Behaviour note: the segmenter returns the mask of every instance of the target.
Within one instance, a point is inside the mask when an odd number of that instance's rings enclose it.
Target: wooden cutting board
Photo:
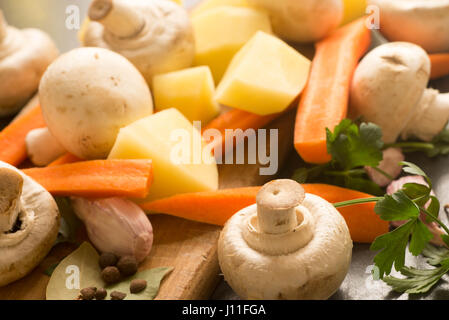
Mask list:
[[[154,246],[150,255],[140,267],[144,269],[165,266],[175,267],[173,271],[166,277],[161,286],[157,299],[173,300],[200,299],[208,299],[218,283],[219,279],[219,268],[217,256],[217,241],[221,228],[216,226],[193,222],[173,217],[158,215],[152,215],[150,219],[154,228]],[[59,244],[54,248],[43,262],[31,273],[26,277],[14,283],[0,289],[0,299],[29,300],[40,300],[45,299],[46,288],[49,278],[44,272],[48,268],[58,262],[77,247],[69,244]],[[227,188],[260,185],[276,177],[259,175],[260,164],[252,165],[246,164],[242,165],[223,165],[219,166],[220,188]],[[270,124],[267,129],[279,129],[279,170],[288,156],[293,146],[292,142],[295,110],[292,110]]]

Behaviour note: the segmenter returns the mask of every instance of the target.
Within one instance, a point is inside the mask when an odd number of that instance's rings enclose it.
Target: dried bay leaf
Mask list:
[[[127,294],[125,300],[151,300],[155,298],[159,290],[161,282],[165,276],[174,269],[170,267],[161,267],[159,268],[149,269],[140,272],[115,285],[111,285],[105,288],[109,293],[113,291],[119,291]],[[141,279],[147,281],[147,286],[145,290],[139,293],[135,294],[130,294],[130,282],[135,279]]]
[[[109,300],[111,291],[119,291],[127,294],[125,300],[151,300],[155,298],[159,290],[161,282],[165,276],[174,269],[171,267],[163,267],[145,270],[125,279],[119,283],[112,285],[106,285],[101,278],[101,270],[98,264],[99,255],[90,243],[84,242],[79,248],[60,262],[53,272],[47,287],[46,296],[48,300],[73,300],[78,298],[80,290],[87,287],[105,288],[108,293],[107,300]],[[147,288],[143,291],[137,294],[130,294],[130,282],[135,279],[142,279],[147,281]],[[76,285],[72,289],[71,285]]]
[[[87,287],[103,287],[104,283],[101,277],[101,271],[99,265],[98,266],[99,255],[89,242],[84,242],[80,247],[60,262],[53,272],[49,282],[47,286],[46,295],[47,300],[75,300],[79,295],[80,289]]]

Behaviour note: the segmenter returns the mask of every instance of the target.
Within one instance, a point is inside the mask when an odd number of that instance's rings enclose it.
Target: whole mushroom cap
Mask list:
[[[120,129],[136,121],[153,113],[153,104],[151,94],[147,84],[137,69],[124,57],[112,51],[101,48],[78,48],[62,55],[49,66],[41,81],[39,91],[39,98],[45,120],[51,133],[66,150],[82,159],[95,159],[107,157],[114,143]]]
[[[297,219],[297,226],[290,232],[273,234],[263,233],[259,228],[257,221],[257,204],[248,207],[235,214],[226,224],[219,238],[218,251],[220,266],[226,280],[238,295],[245,299],[327,299],[339,288],[347,273],[352,255],[352,241],[345,221],[338,211],[329,203],[320,197],[310,194],[305,194],[305,198],[300,205],[294,208]],[[283,247],[287,248],[283,253]]]
[[[178,70],[189,67],[193,64],[195,49],[195,44],[193,30],[187,11],[176,3],[164,0],[135,0],[131,1],[115,0],[95,1],[92,5],[98,3],[99,8],[105,4],[111,7],[110,12],[117,6],[117,13],[114,17],[108,12],[105,17],[100,19],[96,17],[98,8],[92,6],[89,12],[91,20],[99,20],[90,22],[86,31],[83,41],[83,46],[95,46],[109,49],[119,53],[131,61],[143,75],[150,86],[154,75]],[[116,34],[107,29],[118,24],[120,21],[132,31],[130,35]],[[135,16],[134,26],[123,20],[114,20],[118,17],[122,18],[124,13]],[[123,32],[123,28],[116,31],[114,27],[114,32]],[[141,21],[140,25],[137,20]]]
[[[16,113],[33,95],[37,90],[40,80],[48,65],[60,54],[51,38],[47,34],[40,30],[36,29],[26,29],[20,30],[7,25],[0,9],[0,29],[5,28],[0,33],[0,117],[10,115]]]
[[[19,170],[5,163],[0,162],[0,168],[5,168],[20,175],[23,179],[23,186],[20,198],[19,224],[16,223],[11,232],[0,232],[0,288],[23,277],[33,270],[44,258],[48,253],[54,244],[58,234],[59,224],[60,218],[58,208],[52,196],[41,186],[29,177],[25,175]]]

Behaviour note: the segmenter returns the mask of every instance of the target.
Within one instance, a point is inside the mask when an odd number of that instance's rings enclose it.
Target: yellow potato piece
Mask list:
[[[200,2],[197,6],[195,6],[191,13],[191,16],[194,16],[204,12],[211,9],[222,6],[226,6],[247,7],[251,7],[248,1],[246,0],[205,0]]]
[[[154,167],[154,181],[151,187],[149,197],[145,200],[152,200],[166,197],[181,193],[207,191],[218,189],[218,172],[216,162],[210,152],[204,152],[205,144],[199,131],[177,110],[172,108],[157,113],[151,116],[139,120],[120,130],[118,137],[108,159],[152,159]]]
[[[344,4],[344,19],[343,17],[342,25],[344,25],[357,19],[365,15],[366,13],[367,0],[343,0]]]
[[[199,67],[191,68],[164,74],[158,75],[153,78],[153,92],[156,110],[159,111],[169,108],[177,108],[185,117],[191,121],[201,121],[204,126],[219,114],[219,105],[214,101],[215,87],[210,68],[204,65]]]
[[[216,91],[216,100],[224,105],[261,115],[265,115],[280,112],[286,109],[302,91],[308,78],[311,62],[305,57],[278,38],[263,32],[258,32],[234,57],[226,73]]]
[[[260,10],[249,8],[225,6],[221,6],[204,12],[193,17],[192,20],[196,43],[196,48],[195,65],[205,65],[209,66],[212,72],[215,82],[218,83],[221,79],[233,57],[244,44],[258,31],[272,32],[270,21],[268,14]]]

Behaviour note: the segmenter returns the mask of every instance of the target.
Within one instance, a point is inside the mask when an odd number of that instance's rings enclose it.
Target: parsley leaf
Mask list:
[[[415,219],[419,217],[420,211],[417,205],[409,198],[405,194],[402,190],[401,190],[391,195],[386,195],[382,200],[378,201],[374,209],[375,213],[379,215],[382,220],[391,221],[398,221],[402,220]]]
[[[326,128],[327,138],[327,146],[328,152],[332,157],[333,161],[338,163],[345,171],[356,167],[367,166],[377,167],[383,156],[382,151],[383,144],[382,139],[382,132],[379,126],[371,123],[362,123],[359,127],[349,119],[343,119],[340,124],[335,127],[333,132]]]
[[[379,269],[379,275],[382,279],[384,274],[389,275],[394,264],[396,270],[401,270],[405,264],[405,251],[411,234],[415,226],[415,220],[412,220],[393,231],[383,235],[375,239],[370,248],[371,250],[376,251],[382,250],[374,257],[375,264]]]
[[[422,270],[414,268],[405,267],[400,270],[400,273],[406,277],[402,279],[389,276],[383,278],[384,282],[391,286],[393,290],[397,292],[413,294],[425,293],[429,291],[441,278],[445,274],[449,271],[449,260],[445,260],[440,267],[434,269]]]
[[[415,225],[412,231],[410,243],[409,247],[409,251],[415,256],[418,256],[424,249],[428,244],[433,237],[433,235],[429,230],[428,228],[421,220],[417,219],[415,223]]]

